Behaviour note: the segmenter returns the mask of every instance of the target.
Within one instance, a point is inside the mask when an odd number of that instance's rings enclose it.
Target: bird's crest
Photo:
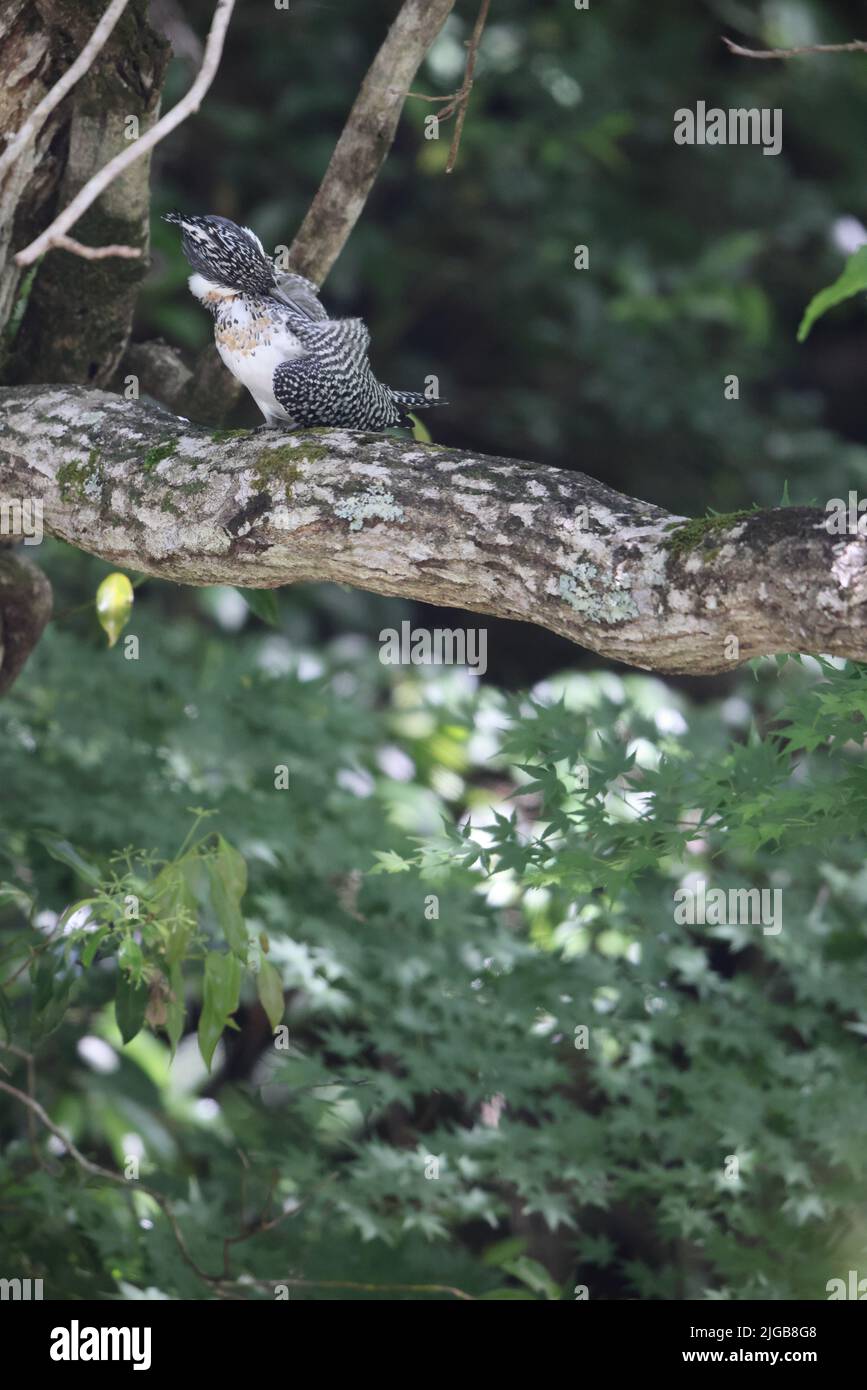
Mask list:
[[[183,251],[192,268],[214,284],[249,294],[267,294],[274,286],[274,271],[258,237],[250,229],[240,227],[229,219],[217,216],[195,216],[173,211],[164,216],[165,222],[181,227]]]

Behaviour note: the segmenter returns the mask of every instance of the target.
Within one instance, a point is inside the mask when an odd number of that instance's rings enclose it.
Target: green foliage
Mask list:
[[[284,1008],[283,989],[281,976],[274,966],[267,960],[262,960],[257,977],[257,990],[259,999],[265,1011],[272,1029],[276,1029],[283,1016]]]
[[[46,544],[59,615],[0,711],[0,1019],[5,1082],[37,1097],[82,1152],[118,1174],[140,1153],[142,1173],[124,1188],[84,1173],[8,1091],[0,1093],[6,1272],[46,1279],[46,1298],[213,1298],[227,1249],[232,1294],[268,1300],[282,1282],[295,1298],[569,1299],[585,1284],[592,1299],[824,1298],[826,1280],[867,1264],[865,1038],[867,787],[863,770],[867,673],[857,665],[783,658],[703,688],[700,699],[650,677],[572,670],[536,681],[531,632],[509,638],[525,690],[514,696],[459,675],[383,668],[369,636],[407,611],[334,587],[241,595],[266,628],[250,622],[233,594],[147,587],[134,612],[141,659],[103,648],[91,620],[63,616],[91,600],[105,567]],[[864,201],[859,115],[867,99],[867,68],[856,60],[750,65],[721,51],[731,7],[696,4],[666,24],[653,7],[497,3],[486,31],[456,173],[443,180],[447,140],[425,140],[426,102],[411,101],[367,211],[324,288],[331,311],[369,320],[377,371],[410,388],[435,371],[451,407],[426,420],[442,442],[581,468],[624,490],[703,518],[671,533],[682,554],[756,503],[845,493],[867,476],[862,349],[838,314],[798,350],[793,329],[818,283],[802,336],[842,281],[835,219]],[[301,220],[394,5],[377,0],[337,26],[332,7],[235,11],[231,61],[156,173],[154,214],[177,204],[252,224],[273,249]],[[210,340],[210,323],[188,294],[177,234],[153,218],[154,273],[142,297],[137,333],[196,349]],[[785,107],[784,153],[675,147],[671,114],[695,94],[712,105]],[[782,931],[771,935],[754,921],[678,922],[674,895],[700,878],[711,888],[782,893]],[[846,6],[786,0],[755,19],[768,43],[849,36]],[[415,86],[445,93],[459,84],[474,7],[458,6]],[[258,483],[291,492],[298,462],[275,449]],[[286,84],[286,35],[303,44],[307,78]],[[94,458],[63,465],[73,503]],[[177,59],[165,105],[190,83]],[[175,447],[168,437],[141,465],[155,468]],[[577,241],[590,246],[589,270],[573,268]],[[732,370],[742,383],[736,403],[722,393]],[[166,1202],[198,1270],[178,1247]],[[293,179],[273,180],[292,148]],[[212,7],[192,0],[202,33]],[[257,423],[248,401],[232,423]]]
[[[237,591],[250,609],[260,620],[273,627],[279,626],[279,611],[277,598],[274,590],[250,589],[238,587]]]
[[[149,586],[137,614],[138,663],[53,627],[2,709],[0,848],[3,995],[11,1040],[36,1050],[40,1100],[84,1152],[123,1172],[133,1134],[143,1153],[141,1181],[168,1200],[200,1269],[219,1275],[224,1237],[249,1231],[232,1249],[230,1276],[253,1276],[243,1296],[269,1298],[289,1278],[292,1298],[342,1296],[317,1281],[408,1289],[405,1296],[448,1297],[451,1286],[483,1298],[570,1298],[585,1283],[592,1297],[822,1299],[826,1280],[867,1258],[859,1198],[865,1179],[864,851],[867,804],[863,771],[867,670],[830,661],[760,663],[726,698],[696,705],[650,677],[569,674],[512,697],[456,674],[389,671],[363,646],[326,648],[313,675],[310,653],[265,630],[227,640],[192,615],[161,616],[161,586]],[[53,1296],[214,1296],[183,1260],[164,1214],[132,1179],[129,1194],[86,1178],[68,1158],[51,1181],[33,1161],[20,1106],[4,1095],[0,1112],[10,1137],[0,1176],[13,1207],[8,1260],[47,1280]],[[783,931],[767,935],[758,923],[677,925],[673,894],[697,875],[724,889],[756,886],[783,892]],[[233,1070],[250,1036],[259,1039],[247,1070]],[[196,1103],[210,1064],[213,1103]],[[27,1085],[22,1063],[9,1053],[14,1085]]]
[[[215,1047],[223,1031],[239,1004],[242,972],[240,962],[233,955],[210,952],[206,955],[203,991],[203,1004],[198,1029],[199,1046],[206,1065],[210,1068]]]
[[[166,1026],[173,1052],[184,1023],[184,964],[204,958],[203,1003],[199,1026],[200,1049],[208,1067],[217,1042],[238,1006],[241,982],[248,958],[248,937],[240,904],[246,889],[246,865],[241,855],[220,835],[206,836],[185,847],[208,812],[200,810],[183,850],[169,862],[130,849],[112,857],[110,873],[104,877],[66,841],[44,833],[37,838],[53,858],[69,866],[95,890],[94,895],[71,904],[57,923],[64,937],[44,959],[38,938],[32,946],[31,978],[45,983],[34,995],[34,1014],[41,1022],[31,1033],[41,1036],[59,1026],[70,1003],[71,966],[78,959],[85,968],[114,959],[117,965],[115,1015],[124,1044],[136,1037],[146,1020]],[[213,937],[223,937],[228,954],[205,949]],[[50,958],[51,971],[43,965]]]
[[[815,322],[830,309],[852,297],[867,290],[867,246],[863,246],[850,256],[843,271],[833,283],[815,295],[808,305],[798,330],[798,342],[804,342]]]

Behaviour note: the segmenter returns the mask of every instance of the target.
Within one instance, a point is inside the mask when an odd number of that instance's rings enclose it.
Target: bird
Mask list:
[[[415,391],[395,390],[377,381],[369,362],[370,334],[361,318],[330,319],[313,282],[293,272],[283,271],[266,255],[260,238],[249,228],[217,215],[189,216],[172,211],[163,220],[181,228],[183,252],[194,273],[188,279],[189,290],[213,316],[216,347],[226,367],[250,393],[264,417],[265,427],[303,428],[329,426],[371,431],[413,426],[408,412],[446,403]]]

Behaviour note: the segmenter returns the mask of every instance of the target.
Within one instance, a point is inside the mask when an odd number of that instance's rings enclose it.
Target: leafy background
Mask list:
[[[236,592],[141,584],[130,623],[141,658],[104,646],[92,602],[107,566],[49,542],[38,552],[55,585],[58,616],[0,712],[0,965],[8,1044],[0,1080],[29,1087],[84,1154],[117,1173],[138,1156],[141,1183],[89,1178],[10,1096],[0,1093],[4,1274],[45,1278],[47,1298],[274,1296],[272,1280],[296,1298],[574,1298],[576,1285],[598,1299],[826,1298],[826,1280],[865,1267],[865,877],[864,671],[850,664],[779,659],[712,681],[662,680],[611,667],[540,631],[489,621],[489,677],[380,665],[376,634],[406,618],[436,626],[477,619],[321,585],[280,592],[275,627],[254,616]],[[457,171],[443,175],[447,141],[424,141],[425,102],[409,103],[394,153],[325,291],[331,311],[367,317],[382,378],[410,388],[434,370],[453,405],[435,418],[436,439],[582,470],[686,514],[845,495],[865,478],[864,312],[858,298],[834,309],[799,347],[795,334],[807,301],[842,271],[852,218],[864,217],[862,146],[867,67],[859,55],[754,65],[726,54],[719,33],[764,44],[846,39],[860,30],[861,6],[793,3],[593,7],[494,0]],[[394,5],[299,4],[285,11],[239,6],[226,61],[204,110],[159,151],[154,180],[154,270],[141,300],[137,336],[161,334],[192,353],[207,341],[208,324],[188,295],[175,234],[157,215],[172,206],[239,217],[273,245],[291,240]],[[784,152],[674,146],[672,111],[696,102],[783,107]],[[673,892],[700,874],[715,886],[782,890],[784,930],[674,924]],[[426,93],[455,87],[474,8],[462,3],[416,82]],[[198,1042],[232,1011],[202,987],[205,955],[238,959],[240,1002],[207,1071]],[[276,1046],[260,1000],[263,965],[280,973],[286,1046]],[[184,932],[183,989],[165,993],[173,945]],[[185,1005],[174,1058],[161,1009]],[[591,270],[573,269],[575,244],[591,246]],[[722,397],[727,372],[741,377],[740,401]],[[146,906],[144,920],[123,916],[130,891]],[[193,2],[186,12],[202,33],[210,7]],[[176,59],[166,101],[190,79]],[[246,404],[231,424],[256,423]]]

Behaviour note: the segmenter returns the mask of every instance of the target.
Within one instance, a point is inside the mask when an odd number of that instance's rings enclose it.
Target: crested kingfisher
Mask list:
[[[332,426],[375,431],[397,426],[410,427],[409,411],[441,404],[421,393],[395,390],[378,382],[368,362],[369,332],[361,319],[329,319],[316,285],[298,274],[279,271],[254,232],[220,216],[187,216],[174,212],[163,219],[181,228],[183,251],[193,271],[188,282],[191,293],[213,314],[216,347],[226,367],[248,389],[269,426],[297,427]]]

